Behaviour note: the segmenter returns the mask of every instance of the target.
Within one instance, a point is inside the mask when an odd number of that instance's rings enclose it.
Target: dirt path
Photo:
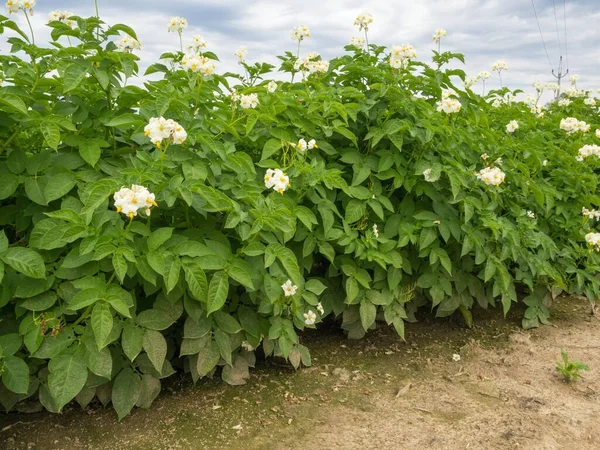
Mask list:
[[[258,367],[247,386],[232,388],[214,380],[195,387],[184,377],[166,389],[150,411],[136,411],[119,424],[113,411],[93,407],[83,412],[75,407],[59,416],[43,413],[0,416],[1,428],[8,426],[0,435],[0,449],[276,449],[281,450],[320,449],[529,449],[600,449],[600,321],[589,316],[589,304],[578,300],[564,299],[554,306],[554,325],[525,333],[517,327],[520,312],[516,312],[507,320],[498,320],[497,312],[479,320],[474,330],[465,330],[461,324],[447,321],[426,321],[407,327],[407,343],[400,342],[388,328],[382,328],[361,341],[348,341],[334,331],[317,332],[304,337],[313,353],[314,366],[297,372],[272,363]],[[592,369],[579,382],[564,384],[553,367],[564,347],[571,359],[583,361]],[[461,354],[461,362],[452,361],[453,353]]]

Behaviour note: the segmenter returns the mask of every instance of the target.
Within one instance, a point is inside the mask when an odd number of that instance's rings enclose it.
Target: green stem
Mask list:
[[[69,36],[67,36],[68,42],[69,42],[69,46],[72,47],[72,43]]]
[[[294,62],[298,61],[299,57],[300,49],[301,40],[298,40],[298,43],[296,57],[296,61]],[[292,72],[292,77],[291,81],[293,84],[295,76],[295,72]]]
[[[180,46],[181,51],[183,54],[183,49],[182,34],[181,32],[177,33],[179,34]]]
[[[98,1],[94,0],[95,5],[96,17],[99,18],[99,17]]]
[[[364,31],[365,35],[366,49],[367,53],[370,53],[369,47],[369,43],[368,38],[367,28],[365,28]]]
[[[24,8],[23,11],[24,13],[30,29],[32,41],[31,39],[31,42],[34,46],[35,44],[35,39],[33,29],[28,15],[26,10]]]
[[[0,149],[0,155],[3,153],[6,148],[12,141],[16,136],[20,130],[20,129],[18,126],[17,128],[13,133],[2,146]]]

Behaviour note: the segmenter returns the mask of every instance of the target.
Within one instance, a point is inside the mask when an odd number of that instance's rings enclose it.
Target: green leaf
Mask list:
[[[65,354],[54,357],[50,362],[48,366],[49,373],[48,378],[48,388],[59,409],[61,409],[69,402],[81,391],[85,384],[88,376],[88,371],[84,361],[83,357],[77,354]]]
[[[237,311],[237,315],[242,328],[243,328],[246,333],[260,339],[261,332],[259,318],[258,314],[252,309],[248,307],[244,306],[240,306]]]
[[[2,359],[3,363],[2,382],[7,389],[18,394],[27,394],[29,387],[29,368],[23,359],[13,356],[6,356]]]
[[[201,377],[205,376],[215,368],[220,359],[220,351],[218,346],[215,341],[211,341],[210,345],[206,346],[198,355],[197,366],[197,371],[199,376]]]
[[[92,328],[99,351],[107,345],[107,341],[113,327],[113,317],[109,306],[104,302],[99,302],[94,305],[91,318]]]
[[[214,337],[220,352],[221,357],[230,365],[232,364],[232,353],[231,342],[228,334],[219,329],[214,332]]]
[[[366,207],[364,202],[352,198],[346,207],[345,214],[345,221],[349,224],[355,223],[362,218],[366,211]]]
[[[360,310],[359,308],[361,323],[365,331],[371,327],[375,321],[376,317],[376,306],[369,301],[363,300],[360,304]]]
[[[47,202],[50,202],[63,197],[76,185],[77,180],[74,174],[70,172],[65,172],[52,176],[49,180],[45,188],[45,198]]]
[[[118,416],[119,421],[129,413],[138,401],[141,391],[141,380],[139,376],[133,372],[131,368],[126,367],[118,374],[113,384],[111,398],[113,406]]]
[[[128,266],[126,260],[121,252],[114,252],[112,258],[112,263],[116,276],[120,283],[123,283],[125,277],[127,273]]]
[[[40,255],[33,250],[23,247],[11,247],[6,250],[0,257],[5,263],[17,271],[29,277],[39,279],[45,277],[45,265]]]
[[[5,94],[3,93],[0,97],[0,103],[8,107],[14,111],[16,111],[26,115],[28,115],[28,110],[27,106],[22,99],[15,95],[11,94]]]
[[[143,329],[132,324],[128,323],[123,329],[121,342],[123,350],[125,354],[130,361],[134,361],[135,359],[143,349],[143,343],[144,331]]]
[[[210,282],[208,290],[207,310],[207,314],[210,314],[221,309],[225,303],[227,299],[229,288],[229,283],[227,274],[222,271],[218,271],[213,276]]]
[[[254,285],[252,279],[252,266],[246,261],[236,257],[226,269],[228,275],[243,286],[251,290],[254,290]]]
[[[282,145],[282,141],[279,139],[269,139],[265,144],[263,148],[261,159],[261,161],[267,159],[281,149]]]
[[[143,374],[141,382],[141,389],[139,397],[135,405],[143,409],[147,409],[150,408],[153,402],[159,394],[161,390],[161,384],[160,380],[149,374]]]
[[[326,288],[326,286],[320,281],[316,279],[311,279],[307,281],[305,285],[305,289],[317,295],[321,295]]]
[[[279,249],[277,256],[284,268],[294,283],[299,286],[303,285],[303,280],[300,271],[299,267],[298,262],[295,255],[291,249],[282,246]]]
[[[419,242],[419,249],[422,250],[427,247],[434,242],[437,238],[437,231],[433,226],[428,228],[423,228],[420,235]]]
[[[93,304],[102,299],[104,294],[104,290],[99,289],[95,288],[88,288],[90,289],[85,289],[79,292],[73,297],[68,305],[69,309],[76,311],[86,307]]]
[[[173,232],[173,228],[159,228],[151,233],[147,240],[148,249],[152,251],[156,250],[164,243],[171,238]]]
[[[206,275],[199,262],[195,259],[183,258],[182,263],[185,275],[185,279],[192,297],[197,300],[203,302],[207,302],[208,286]]]
[[[48,146],[53,149],[57,150],[60,143],[60,128],[55,123],[48,121],[43,121],[40,125],[40,129]]]
[[[82,81],[84,80],[87,69],[81,65],[73,63],[68,66],[65,70],[63,77],[63,88],[65,93],[73,90],[77,88]]]
[[[140,312],[137,318],[137,323],[141,326],[153,330],[163,330],[167,328],[172,325],[176,321],[167,313],[169,312],[159,309],[151,309]]]
[[[0,200],[3,200],[13,195],[17,189],[19,185],[19,177],[10,173],[3,173],[2,176],[2,183],[0,183]]]
[[[159,331],[151,330],[146,330],[143,339],[143,348],[154,367],[161,374],[167,351],[167,346],[165,338]]]
[[[219,329],[225,332],[230,334],[234,334],[243,329],[242,328],[238,321],[234,317],[227,313],[221,311],[217,311],[212,315]]]

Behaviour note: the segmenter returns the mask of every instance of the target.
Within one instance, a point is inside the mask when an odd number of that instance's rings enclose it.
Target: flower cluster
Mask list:
[[[171,32],[176,32],[180,34],[187,28],[188,24],[187,20],[185,19],[186,18],[174,16],[176,17],[171,17],[168,24],[168,31]]]
[[[478,179],[483,181],[488,185],[498,186],[504,182],[505,178],[505,173],[497,167],[487,167],[479,171],[476,175]]]
[[[238,58],[238,62],[240,63],[244,62],[247,56],[248,52],[246,47],[244,46],[240,46],[234,53],[234,55]]]
[[[600,221],[600,210],[596,210],[594,209],[590,210],[584,207],[582,209],[582,215],[590,219]]]
[[[587,96],[588,92],[585,90],[579,90],[574,87],[569,87],[564,93],[565,96],[569,98],[582,98]]]
[[[290,33],[290,36],[293,41],[298,41],[298,42],[303,40],[306,38],[310,37],[310,32],[307,26],[306,25],[302,25],[292,29]]]
[[[594,97],[590,96],[584,100],[584,104],[588,105],[589,106],[595,106],[596,104],[596,100]]]
[[[182,58],[181,63],[182,68],[192,71],[192,72],[201,73],[206,76],[210,75],[214,73],[216,69],[216,64],[212,60],[207,57],[196,54],[191,55],[187,55]]]
[[[480,71],[476,76],[467,78],[465,81],[465,88],[469,88],[476,83],[482,79],[485,84],[485,80],[491,78],[491,74],[487,71]]]
[[[270,93],[274,93],[276,90],[278,86],[276,82],[274,81],[270,81],[267,85],[267,91]]]
[[[434,177],[432,174],[432,169],[430,168],[428,168],[423,171],[423,174],[425,181],[430,182],[431,182],[435,181]]]
[[[501,60],[497,60],[492,66],[492,70],[493,72],[497,72],[499,73],[504,70],[504,71],[508,71],[508,66],[506,62]]]
[[[266,188],[275,190],[281,194],[291,186],[288,176],[283,173],[280,169],[268,169],[265,174],[264,181]]]
[[[292,284],[291,280],[288,279],[281,287],[283,291],[285,296],[287,297],[295,295],[297,291],[298,286]]]
[[[579,77],[578,75],[572,75],[569,80],[571,85],[574,86],[575,86],[577,81],[578,81]]]
[[[311,139],[311,140],[307,142],[304,138],[301,138],[296,145],[295,143],[294,146],[303,152],[307,150],[308,149],[318,148],[315,139]]]
[[[558,105],[561,106],[569,106],[572,102],[571,100],[567,98],[563,98],[558,100]]]
[[[375,238],[379,238],[379,232],[377,224],[374,224],[372,228],[373,236],[374,234]]]
[[[349,45],[359,48],[363,48],[365,46],[366,42],[365,38],[361,37],[352,37]]]
[[[329,62],[322,60],[320,54],[316,52],[311,52],[296,60],[294,64],[294,69],[298,71],[299,70],[306,72],[310,75],[316,73],[326,73],[329,69]]]
[[[118,213],[122,213],[132,219],[137,216],[138,210],[143,209],[148,217],[151,213],[150,208],[153,206],[158,206],[155,200],[155,194],[151,193],[146,187],[138,185],[132,185],[132,188],[123,187],[114,194],[114,202]]]
[[[74,28],[77,22],[68,18],[74,16],[73,12],[67,11],[54,11],[49,14],[48,18],[48,22],[52,22],[56,21],[64,23],[68,25],[69,27]]]
[[[406,68],[410,59],[416,59],[417,55],[416,51],[412,45],[407,44],[399,45],[392,46],[390,58],[389,62],[392,67],[396,69]]]
[[[358,27],[359,31],[365,30],[368,31],[368,29],[369,25],[373,22],[373,18],[371,14],[367,13],[360,13],[356,18],[354,22],[354,25]]]
[[[207,43],[203,36],[199,35],[193,35],[192,38],[192,44],[188,46],[189,51],[193,53],[200,53],[202,49],[206,48],[207,47]]]
[[[511,92],[507,92],[504,96],[497,96],[492,103],[492,107],[497,108],[498,108],[504,105],[509,105],[514,102],[515,98],[513,94]]]
[[[540,95],[542,93],[546,90],[548,90],[556,92],[560,90],[559,84],[551,82],[549,83],[544,83],[534,82],[532,85]]]
[[[448,114],[454,113],[458,113],[461,109],[462,105],[457,99],[450,97],[455,94],[453,91],[444,89],[442,92],[442,99],[436,102],[438,112],[444,112]]]
[[[506,126],[506,128],[507,132],[512,133],[514,133],[519,127],[518,121],[514,120],[511,120]]]
[[[247,109],[254,109],[258,106],[259,102],[258,97],[256,93],[250,93],[252,94],[245,95],[241,95],[240,98],[240,104],[242,108]]]
[[[595,156],[600,158],[600,146],[596,145],[584,145],[584,146],[580,148],[578,152],[578,156],[576,157],[577,161],[582,161],[587,158],[591,156]]]
[[[6,4],[7,9],[9,14],[16,13],[21,10],[26,12],[28,11],[30,15],[33,15],[33,9],[35,6],[37,0],[8,0]]]
[[[580,132],[588,132],[590,129],[590,125],[583,121],[580,121],[575,118],[570,117],[561,120],[560,124],[560,128],[565,131],[569,134]]]
[[[529,209],[526,213],[527,217],[533,219],[537,218],[536,217],[536,216],[534,212],[530,210]]]
[[[135,50],[141,50],[141,42],[132,37],[128,35],[124,35],[124,36],[114,42],[117,48],[122,51],[126,53],[131,53]]]
[[[600,233],[597,233],[591,232],[587,234],[586,233],[585,239],[589,246],[593,248],[594,250],[599,251],[600,251]]]
[[[441,40],[442,37],[446,37],[448,35],[447,34],[446,30],[442,28],[437,28],[439,29],[436,29],[433,35],[432,39],[435,43],[439,44]]]
[[[175,144],[181,144],[187,139],[187,133],[178,123],[171,119],[166,119],[162,117],[157,118],[152,117],[144,129],[145,135],[150,138],[151,142],[155,145],[160,148],[164,139]]]

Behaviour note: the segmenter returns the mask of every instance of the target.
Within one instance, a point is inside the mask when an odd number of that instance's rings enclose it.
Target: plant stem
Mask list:
[[[99,17],[98,0],[94,0],[96,13],[96,17],[99,18]]]
[[[298,61],[299,57],[300,47],[301,41],[299,38],[298,43],[296,57],[296,62]],[[295,76],[295,72],[292,72],[292,77],[291,81],[293,84]]]
[[[26,10],[24,8],[23,11],[24,13],[30,29],[32,41],[31,39],[31,42],[34,46],[35,44],[35,39],[33,29],[28,15]]]
[[[72,43],[70,39],[70,36],[67,36],[68,42],[69,42],[69,46],[72,47]]]
[[[498,74],[499,72],[499,76],[501,87],[501,88],[503,87],[502,76],[501,78],[501,73],[499,70]]]
[[[369,52],[369,44],[368,37],[367,28],[364,29],[365,36],[366,48],[368,54]]]
[[[179,34],[180,46],[181,51],[183,54],[183,47],[182,38],[182,34],[181,32],[177,33]]]
[[[0,149],[0,154],[2,154],[6,148],[12,141],[16,136],[20,130],[19,126],[13,133],[5,142]]]

